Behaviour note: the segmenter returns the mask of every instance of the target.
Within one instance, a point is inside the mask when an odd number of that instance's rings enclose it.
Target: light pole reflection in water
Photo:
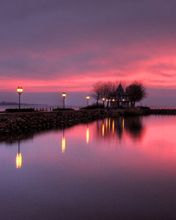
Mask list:
[[[101,134],[103,138],[105,134],[105,126],[104,119],[101,126]]]
[[[89,144],[90,140],[90,130],[87,124],[86,133],[86,143]]]
[[[139,117],[125,117],[127,118],[121,117],[117,117],[119,118],[112,119],[110,118],[104,119],[100,122],[97,125],[97,135],[103,138],[108,138],[117,137],[119,141],[122,140],[123,136],[125,133],[130,135],[134,140],[142,138],[144,131],[144,127],[142,121],[143,120]]]
[[[63,129],[62,132],[61,146],[61,148],[62,153],[65,153],[66,149],[66,142],[65,133],[65,129]]]
[[[22,154],[20,151],[20,140],[18,140],[18,151],[16,157],[16,168],[18,169],[22,168],[23,163],[23,159]]]

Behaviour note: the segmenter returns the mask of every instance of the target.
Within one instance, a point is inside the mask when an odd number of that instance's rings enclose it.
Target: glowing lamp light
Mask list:
[[[18,86],[16,90],[18,94],[22,94],[23,92],[23,87],[19,86]]]
[[[89,105],[90,96],[86,96],[87,106]]]
[[[22,168],[22,161],[23,163],[22,154],[21,153],[17,153],[16,158],[16,168],[18,169]]]
[[[67,95],[64,91],[62,94],[62,97],[66,97]]]

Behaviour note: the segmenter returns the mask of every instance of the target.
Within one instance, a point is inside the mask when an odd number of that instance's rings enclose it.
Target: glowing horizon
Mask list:
[[[26,2],[19,0],[20,4],[18,6],[14,1],[9,5],[3,0],[0,10],[2,35],[0,37],[0,92],[14,92],[17,86],[23,86],[25,92],[38,92],[38,93],[63,91],[72,92],[91,92],[93,84],[98,81],[107,82],[107,81],[120,82],[127,84],[136,81],[142,82],[146,88],[153,89],[159,89],[161,95],[161,89],[169,89],[176,90],[176,51],[174,46],[176,42],[175,20],[176,18],[175,11],[176,3],[170,0],[166,3],[163,1],[155,0],[129,1],[101,0],[101,6],[97,0],[86,2],[75,0],[74,4],[69,0],[62,2],[52,0],[48,2],[42,0]]]

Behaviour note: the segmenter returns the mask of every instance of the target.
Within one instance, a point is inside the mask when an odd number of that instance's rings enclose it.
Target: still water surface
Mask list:
[[[17,143],[10,144],[0,143],[0,214],[2,220],[56,220],[70,220],[74,219],[81,220],[102,220],[121,219],[119,220],[134,219],[161,219],[165,220],[176,219],[176,117],[163,117],[157,117],[107,119],[98,121],[88,124],[80,125],[59,131],[54,131],[38,135],[29,140],[22,140]]]

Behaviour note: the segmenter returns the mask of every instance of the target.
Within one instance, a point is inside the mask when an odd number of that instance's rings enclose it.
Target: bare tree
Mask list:
[[[96,100],[96,103],[98,106],[99,102],[100,98],[101,100],[102,92],[102,83],[100,82],[98,82],[94,84],[93,87],[93,92],[91,96]]]
[[[98,104],[100,99],[104,99],[103,98],[107,100],[107,108],[110,104],[110,100],[114,99],[116,98],[116,94],[117,84],[112,82],[108,82],[104,83],[102,82],[98,82],[93,85],[93,90],[92,97],[96,100],[97,106]]]

